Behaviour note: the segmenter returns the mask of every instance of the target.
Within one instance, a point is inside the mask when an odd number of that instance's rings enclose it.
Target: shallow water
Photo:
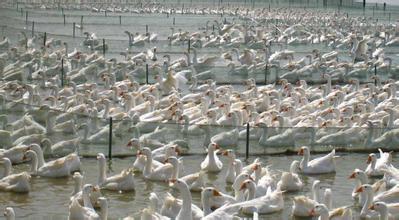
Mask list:
[[[69,196],[73,189],[73,182],[72,178],[51,179],[43,178],[32,178],[32,191],[28,194],[1,193],[0,202],[3,206],[14,206],[18,218],[31,219],[66,219],[68,214],[68,208]],[[310,195],[311,185],[314,180],[319,179],[323,188],[332,188],[333,194],[333,203],[334,207],[352,205],[351,194],[354,182],[347,178],[355,168],[365,169],[367,154],[337,154],[341,156],[337,161],[337,174],[333,174],[307,177],[308,176],[301,176],[306,186],[302,192],[296,193],[285,194],[285,209],[280,213],[262,216],[263,219],[294,219],[290,216],[292,203],[292,197],[299,195]],[[165,193],[170,190],[166,183],[158,182],[152,182],[144,180],[142,176],[136,174],[135,178],[136,192],[126,192],[122,193],[106,191],[102,192],[109,202],[109,219],[116,219],[130,215],[138,216],[140,211],[147,206],[148,199],[150,192],[155,192],[162,199]],[[300,160],[299,156],[261,156],[262,165],[271,165],[272,170],[281,171],[287,171],[292,160]],[[95,159],[87,159],[82,159],[82,170],[84,177],[84,183],[91,183],[95,184],[97,180],[97,163]],[[223,178],[226,168],[224,168],[218,175],[207,175],[208,178],[207,185],[214,186],[223,192],[232,193],[230,187],[226,187]],[[184,156],[184,162],[185,174],[198,171],[198,168],[204,157],[200,154],[195,156]],[[124,159],[113,159],[108,170],[109,175],[115,174],[132,164],[133,158]],[[28,165],[24,164],[13,167],[15,173],[28,169]],[[193,199],[195,204],[200,205],[200,193],[193,193]],[[399,158],[396,154],[393,159],[395,167],[399,165]],[[353,212],[357,214],[360,208],[356,207]],[[252,161],[255,157],[251,157],[248,161]],[[246,158],[239,158],[243,160]]]

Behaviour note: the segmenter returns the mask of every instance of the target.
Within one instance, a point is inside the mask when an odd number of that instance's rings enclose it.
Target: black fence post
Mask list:
[[[26,22],[26,26],[28,23],[28,11],[25,12]]]
[[[374,81],[376,87],[377,85],[377,77],[376,79],[377,73],[377,65],[374,65],[374,74],[375,78]]]
[[[268,64],[266,61],[265,69],[265,73],[264,84],[266,85],[267,84],[268,72]]]
[[[83,26],[83,14],[81,17],[81,22],[80,20],[81,29]]]
[[[191,39],[189,39],[188,42],[188,53],[190,53],[191,45]]]
[[[62,57],[61,62],[61,86],[63,89],[64,85],[64,60]]]
[[[104,11],[105,14],[105,17],[107,17],[107,11],[105,9],[105,13]]]
[[[113,130],[112,132],[113,119],[114,118],[110,117],[109,122],[109,141],[108,156],[110,161],[112,158],[112,136],[113,136],[112,134]]]
[[[66,16],[67,15],[63,14],[63,18],[64,26],[66,25]]]
[[[389,18],[390,19],[388,19],[390,23],[391,21],[391,13],[388,14]]]
[[[175,16],[173,19],[173,25],[175,25]]]
[[[73,24],[73,38],[75,38],[75,27],[76,29],[75,25],[76,26],[74,21]]]
[[[145,31],[146,35],[147,36],[149,32],[148,31],[148,25],[146,25],[146,33]]]
[[[119,16],[119,23],[121,26],[122,22],[122,16]]]
[[[249,132],[250,128],[249,130],[250,127],[248,122],[247,124],[246,131],[246,160],[248,160],[249,154],[249,134],[250,136]]]
[[[32,21],[32,38],[34,35],[34,29],[35,23],[36,22]]]
[[[150,65],[146,64],[146,84],[150,83],[149,82],[149,66]]]
[[[46,42],[47,34],[45,31],[44,33],[43,46],[45,47],[46,46]]]

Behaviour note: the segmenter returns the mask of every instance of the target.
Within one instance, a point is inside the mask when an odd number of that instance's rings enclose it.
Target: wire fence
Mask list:
[[[235,149],[240,155],[262,155],[292,153],[300,146],[307,145],[317,152],[324,152],[335,148],[342,151],[366,152],[381,148],[396,151],[399,140],[395,135],[399,128],[392,126],[386,116],[379,125],[371,125],[365,122],[366,118],[356,116],[337,119],[337,125],[328,124],[333,121],[307,126],[287,127],[282,119],[275,116],[265,116],[261,120],[252,118],[242,119],[237,125],[228,120],[219,124],[214,120],[194,120],[203,117],[173,112],[160,107],[155,112],[145,112],[139,117],[129,117],[129,112],[106,112],[110,109],[98,109],[99,113],[89,106],[83,96],[82,104],[67,109],[68,100],[59,102],[56,97],[50,95],[41,100],[37,97],[32,97],[33,101],[41,104],[25,104],[26,101],[16,99],[12,100],[4,95],[1,101],[2,115],[0,115],[3,130],[2,135],[2,147],[6,149],[15,145],[36,143],[41,145],[47,155],[56,156],[64,155],[77,150],[81,156],[92,157],[101,152],[111,157],[125,157],[135,155],[137,149],[144,147],[156,148],[168,144],[176,145],[183,155],[206,153],[205,149],[209,143],[214,142],[224,149]],[[70,145],[58,144],[63,141],[67,141]],[[348,126],[354,122],[359,126]],[[130,141],[135,138],[137,142]],[[198,122],[190,123],[189,120]]]

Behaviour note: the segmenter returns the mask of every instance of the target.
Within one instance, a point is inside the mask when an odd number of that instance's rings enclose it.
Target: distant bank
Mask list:
[[[379,3],[383,4],[384,2],[389,5],[399,5],[399,0],[366,0],[366,3]],[[363,0],[355,0],[355,2],[363,2]]]

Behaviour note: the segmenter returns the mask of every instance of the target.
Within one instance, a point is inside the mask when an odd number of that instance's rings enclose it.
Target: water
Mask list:
[[[28,194],[1,193],[0,201],[3,206],[11,206],[15,208],[18,218],[22,219],[67,219],[68,211],[69,196],[73,189],[73,182],[72,178],[51,179],[33,177],[31,182],[32,191]],[[311,196],[311,185],[314,180],[319,179],[323,188],[332,188],[333,194],[333,203],[334,207],[352,205],[353,201],[350,196],[353,188],[354,182],[347,178],[355,168],[365,169],[367,156],[366,154],[353,154],[337,154],[341,156],[337,161],[337,173],[310,177],[301,176],[306,186],[302,192],[286,194],[284,195],[285,207],[282,212],[269,215],[262,216],[263,219],[292,219],[291,215],[292,197],[299,195],[306,195]],[[122,193],[107,191],[102,191],[103,195],[108,199],[109,205],[109,219],[118,219],[129,215],[138,216],[140,211],[147,206],[148,198],[150,193],[154,192],[162,199],[167,191],[171,191],[165,182],[152,182],[144,180],[142,176],[135,174],[136,191]],[[300,156],[261,156],[262,166],[271,165],[272,170],[281,171],[287,171],[292,160],[300,160]],[[95,184],[97,180],[97,163],[95,159],[84,158],[82,161],[82,172],[84,176],[84,183],[91,183]],[[226,167],[217,175],[207,175],[207,186],[214,186],[223,192],[232,193],[230,187],[226,187],[223,177]],[[184,161],[185,174],[197,172],[200,164],[205,157],[201,155],[185,156]],[[108,175],[117,174],[123,169],[131,165],[134,158],[127,158],[125,159],[113,159],[111,164],[108,169]],[[14,173],[29,170],[27,163],[22,165],[14,166]],[[200,193],[193,193],[193,200],[196,205],[200,205]],[[399,165],[398,161],[399,157],[396,154],[393,158],[395,167]],[[360,208],[354,208],[354,213],[358,212]],[[256,158],[252,157],[248,161],[252,161]],[[225,157],[221,160],[226,164]]]
[[[65,11],[67,18],[67,24],[63,26],[63,18],[59,10],[37,10],[29,13],[29,23],[25,24],[25,16],[14,10],[0,9],[0,24],[5,24],[9,27],[0,29],[1,36],[7,36],[15,43],[21,30],[30,36],[31,22],[35,21],[35,32],[48,32],[48,38],[53,37],[68,42],[71,51],[74,47],[80,48],[83,31],[95,32],[100,39],[105,38],[111,49],[106,54],[106,58],[119,57],[119,53],[127,48],[127,37],[123,34],[124,30],[145,33],[145,25],[149,25],[149,32],[157,32],[162,42],[158,44],[150,44],[143,48],[133,48],[135,53],[156,46],[161,54],[172,53],[172,59],[182,56],[182,51],[187,50],[187,45],[172,47],[165,45],[165,40],[171,32],[171,27],[175,27],[175,31],[180,28],[191,32],[198,31],[200,27],[204,27],[207,20],[221,19],[217,16],[175,15],[176,25],[172,25],[173,17],[166,18],[166,15],[142,15],[122,14],[122,25],[119,25],[119,19],[115,14],[109,13],[109,18],[100,14],[83,11]],[[32,178],[32,191],[28,194],[1,193],[0,199],[2,206],[11,206],[15,207],[18,218],[29,219],[67,219],[69,196],[73,188],[73,180],[69,178],[65,179]],[[355,167],[365,169],[367,154],[342,154],[337,163],[337,173],[333,175],[326,175],[310,177],[303,177],[306,186],[303,192],[285,195],[285,208],[283,212],[265,216],[264,219],[291,219],[290,212],[292,204],[292,197],[301,194],[310,195],[311,182],[316,179],[320,179],[322,186],[332,188],[333,192],[334,207],[354,204],[350,197],[353,187],[353,183],[347,179]],[[127,193],[103,192],[109,202],[109,219],[116,219],[132,215],[137,217],[142,209],[147,206],[149,194],[155,191],[161,199],[170,189],[166,183],[145,181],[141,175],[136,175],[136,191]],[[189,138],[190,146],[189,153],[194,155],[184,156],[185,174],[196,172],[203,158],[203,136]],[[273,170],[287,170],[292,160],[301,158],[297,156],[280,156],[262,156],[261,161],[266,165],[271,165]],[[85,183],[97,183],[97,164],[95,159],[82,158],[82,169]],[[116,142],[113,146],[113,155],[131,155],[135,153],[125,147],[126,142],[133,136],[129,133],[121,138],[116,138]],[[79,151],[81,155],[93,156],[98,152],[108,153],[107,144],[81,145]],[[326,51],[331,50],[323,45],[312,45],[310,46],[299,46],[286,48],[298,51],[294,59],[298,59],[315,49]],[[130,157],[123,159],[113,159],[109,175],[115,174],[128,167],[134,159]],[[224,168],[219,175],[208,175],[208,185],[213,185],[222,191],[231,193],[231,189],[225,186],[222,178],[225,170]],[[285,148],[276,149],[270,148],[266,149],[258,145],[257,141],[250,141],[251,154],[258,154],[277,151],[284,152]],[[179,131],[181,127],[173,125],[168,125],[170,129],[167,141],[182,137]],[[84,15],[84,31],[76,30],[76,38],[72,38],[72,22],[80,24],[80,15]],[[399,64],[398,48],[386,48],[386,53],[392,56],[394,64]],[[29,165],[25,164],[13,167],[15,173],[28,170]],[[49,137],[55,142],[62,139],[72,138],[75,136],[55,135]],[[205,49],[198,51],[201,55],[218,53],[218,49]],[[245,151],[245,141],[241,140],[236,150],[242,155]],[[375,14],[382,22],[387,23],[387,15],[379,11]],[[193,199],[195,204],[199,205],[200,195],[194,192]],[[215,134],[228,128],[214,127],[211,133]],[[362,11],[357,10],[347,10],[352,14],[362,15]],[[220,73],[220,78],[227,78],[222,69],[215,69]],[[398,156],[394,156],[394,165],[398,166]],[[391,18],[393,22],[397,17],[398,13],[393,13]],[[342,53],[341,60],[348,59],[348,56]],[[226,20],[231,21],[233,17],[225,16]],[[10,116],[15,120],[22,115]],[[371,17],[371,11],[367,10],[367,15]],[[107,125],[108,121],[103,121],[101,125]],[[294,151],[295,146],[289,148]],[[273,46],[273,51],[278,47]],[[356,214],[359,209],[354,209]],[[241,126],[240,130],[246,128]],[[302,144],[297,142],[296,146]],[[251,156],[250,161],[255,158]]]

